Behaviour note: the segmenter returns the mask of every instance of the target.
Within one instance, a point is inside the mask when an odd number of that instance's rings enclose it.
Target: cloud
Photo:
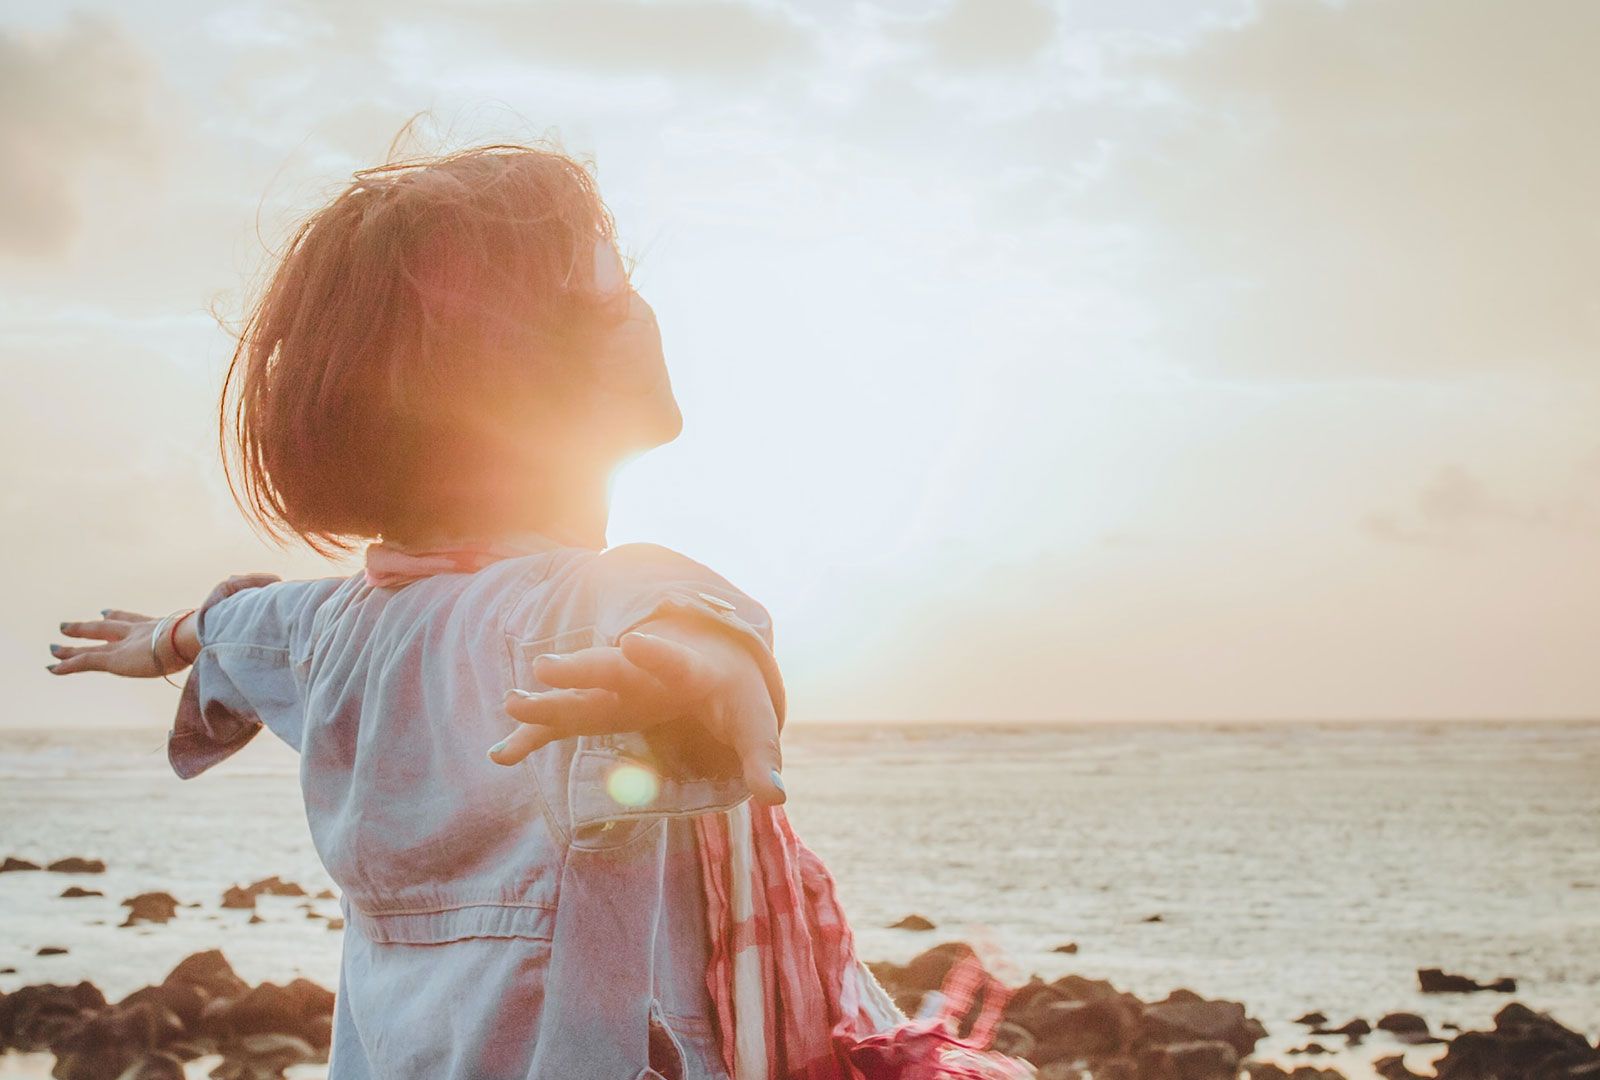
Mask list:
[[[1057,18],[1054,8],[1042,0],[957,0],[944,14],[926,26],[923,35],[935,58],[948,65],[959,68],[1002,67],[1027,62],[1049,44],[1056,30]]]
[[[465,33],[481,49],[486,42],[524,66],[543,65],[632,76],[651,74],[693,78],[734,79],[762,74],[781,62],[807,55],[813,45],[810,31],[776,7],[727,0],[543,0],[537,3],[486,2],[445,5],[425,0],[379,3],[364,0],[351,4],[303,6],[305,16],[323,20],[338,41],[377,42],[376,24],[416,32]]]
[[[0,32],[0,250],[27,256],[52,255],[66,248],[79,222],[86,173],[102,163],[115,167],[146,162],[153,156],[154,131],[149,110],[154,75],[142,51],[106,18],[79,15],[52,33]]]
[[[1371,512],[1361,520],[1362,529],[1372,538],[1387,542],[1443,547],[1464,547],[1483,529],[1497,524],[1539,528],[1577,535],[1600,536],[1591,507],[1579,496],[1555,500],[1517,500],[1498,495],[1480,476],[1457,464],[1439,467],[1415,493],[1407,507],[1399,511],[1390,509]]]
[[[1585,0],[1547,0],[1511,6],[1488,0],[1349,1],[1280,0],[1262,5],[1257,19],[1206,33],[1189,45],[1121,63],[1129,97],[1163,102],[1120,142],[1097,194],[1080,208],[1151,225],[1160,239],[1160,260],[1143,281],[1167,314],[1168,348],[1183,360],[1226,373],[1268,377],[1421,376],[1486,370],[1591,377],[1600,347],[1600,307],[1593,295],[1594,268],[1600,256],[1600,143],[1591,136],[1600,80],[1592,45],[1600,36],[1600,6]]]

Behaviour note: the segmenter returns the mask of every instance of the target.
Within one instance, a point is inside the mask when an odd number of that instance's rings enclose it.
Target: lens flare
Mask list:
[[[617,804],[629,807],[641,807],[653,802],[659,791],[659,781],[655,774],[645,767],[635,764],[623,764],[613,769],[607,778],[606,785],[608,793]]]

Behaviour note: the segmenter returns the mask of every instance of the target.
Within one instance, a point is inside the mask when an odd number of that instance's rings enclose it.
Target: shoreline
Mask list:
[[[1491,1029],[1465,1030],[1409,1012],[1335,1022],[1318,1012],[1294,1021],[1305,1044],[1284,1054],[1257,1054],[1269,1030],[1239,1002],[1211,999],[1179,987],[1159,1000],[1143,1000],[1105,981],[1070,973],[1049,982],[1038,976],[1000,990],[999,980],[962,1020],[962,1035],[970,1033],[985,1004],[992,1005],[992,1047],[1035,1064],[1040,1080],[1345,1080],[1369,1074],[1388,1080],[1566,1080],[1600,1076],[1600,1049],[1586,1036],[1519,1002],[1509,979],[1492,985],[1428,969],[1418,973],[1425,992],[1439,994],[1442,1005],[1460,993],[1490,993],[1504,999]],[[30,984],[0,995],[0,1078],[54,1077],[58,1080],[184,1080],[199,1075],[257,1080],[322,1078],[332,1031],[334,992],[307,979],[251,985],[239,977],[220,948],[192,953],[161,980],[110,1003],[94,984]],[[878,962],[867,965],[908,1015],[927,1014],[956,964],[982,959],[970,944],[957,941],[936,944],[904,964]]]

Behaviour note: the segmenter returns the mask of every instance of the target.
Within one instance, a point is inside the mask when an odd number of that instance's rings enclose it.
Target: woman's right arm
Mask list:
[[[178,617],[175,626],[171,617],[156,618],[125,610],[105,609],[98,620],[61,622],[60,632],[70,637],[101,642],[95,645],[50,645],[50,651],[57,660],[46,668],[53,674],[62,675],[91,671],[102,671],[125,677],[152,678],[179,672],[193,663],[200,650],[197,611],[192,609]],[[273,574],[252,574],[230,579],[239,588],[257,587],[280,580]]]

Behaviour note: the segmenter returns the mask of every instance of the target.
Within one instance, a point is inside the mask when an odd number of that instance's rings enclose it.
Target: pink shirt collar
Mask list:
[[[407,548],[393,542],[370,543],[365,550],[365,578],[372,587],[394,587],[441,573],[473,573],[497,561],[572,546],[538,533],[523,533],[491,541],[450,541],[425,548]]]

